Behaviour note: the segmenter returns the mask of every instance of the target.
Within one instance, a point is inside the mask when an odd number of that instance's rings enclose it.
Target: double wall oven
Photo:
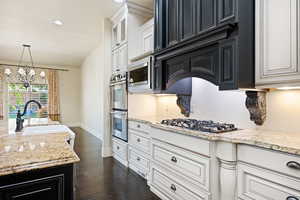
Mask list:
[[[127,124],[128,124],[128,104],[127,83],[127,73],[123,72],[125,73],[122,73],[116,74],[112,76],[110,85],[111,93],[111,120],[112,136],[127,142],[128,140]]]

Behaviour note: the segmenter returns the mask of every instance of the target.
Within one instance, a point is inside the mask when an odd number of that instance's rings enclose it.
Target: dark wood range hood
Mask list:
[[[154,76],[153,87],[157,93],[162,93],[177,84],[179,80],[195,77],[201,78],[209,81],[218,86],[220,90],[233,90],[241,88],[254,88],[254,25],[255,27],[254,11],[255,7],[254,0],[155,0],[155,45],[154,60],[155,62],[153,72]]]

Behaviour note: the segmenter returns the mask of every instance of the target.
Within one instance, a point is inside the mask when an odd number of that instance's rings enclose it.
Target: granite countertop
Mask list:
[[[31,170],[51,167],[73,163],[79,162],[79,159],[75,152],[71,148],[67,141],[69,138],[69,133],[55,133],[51,134],[31,135],[22,135],[22,133],[13,135],[9,135],[0,138],[0,176],[7,175],[15,173],[23,172]]]
[[[277,132],[275,131],[253,130],[248,129],[240,130],[224,133],[216,134],[190,130],[177,127],[172,127],[160,124],[160,120],[153,118],[147,119],[143,119],[129,118],[129,120],[148,124],[152,127],[176,133],[200,138],[215,141],[222,141],[234,143],[239,144],[246,144],[260,147],[279,151],[293,154],[300,155],[300,133]]]

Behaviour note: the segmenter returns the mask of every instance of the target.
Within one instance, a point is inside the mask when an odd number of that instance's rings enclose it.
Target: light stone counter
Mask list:
[[[74,163],[79,162],[79,158],[67,142],[69,135],[68,133],[59,133],[36,135],[23,135],[20,133],[13,135],[7,135],[0,138],[0,176],[7,175],[15,173],[23,172],[36,169],[40,169],[62,165]]]
[[[177,127],[172,127],[160,124],[160,121],[152,118],[148,120],[146,119],[141,119],[129,118],[129,120],[138,122],[142,123],[146,123],[155,128],[176,133],[200,138],[209,140],[218,141],[222,141],[234,143],[239,144],[246,144],[265,148],[279,151],[293,154],[300,155],[300,133],[289,133],[272,131],[252,130],[240,130],[224,133],[216,134],[190,130]]]

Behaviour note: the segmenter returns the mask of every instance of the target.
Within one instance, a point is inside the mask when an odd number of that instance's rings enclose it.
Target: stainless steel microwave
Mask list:
[[[133,63],[129,66],[128,79],[128,89],[130,93],[144,93],[151,92],[152,90],[152,74],[153,66],[152,68],[153,62],[153,58],[154,57],[150,56],[138,61],[137,61]]]

